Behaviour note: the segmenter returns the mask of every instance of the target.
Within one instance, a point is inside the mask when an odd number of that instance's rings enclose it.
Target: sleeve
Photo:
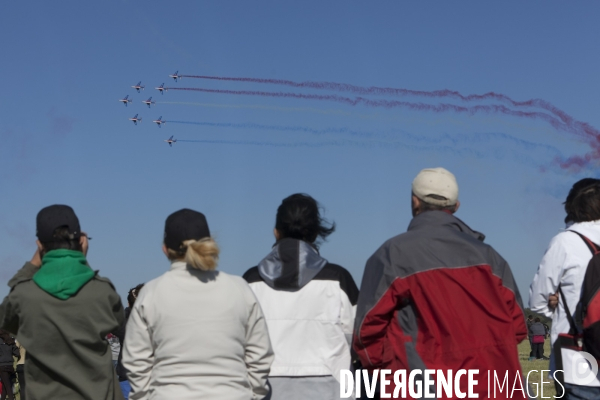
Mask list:
[[[20,351],[16,344],[14,344],[10,347],[12,347],[12,355],[18,359],[20,359]]]
[[[245,361],[248,373],[248,377],[253,393],[253,400],[264,399],[269,393],[267,379],[274,356],[269,337],[266,322],[258,302],[248,286],[247,290],[252,298],[246,332]]]
[[[493,269],[500,272],[499,277],[501,281],[500,294],[503,299],[504,300],[510,316],[512,317],[516,343],[519,343],[528,337],[528,328],[526,322],[522,300],[520,294],[510,267],[506,261],[496,252],[492,248],[493,254]]]
[[[130,314],[126,329],[125,340],[122,359],[122,364],[127,371],[127,375],[132,390],[129,398],[132,400],[145,399],[148,394],[152,369],[154,364],[154,350],[152,342],[151,332],[144,314],[144,298],[138,298]]]
[[[532,311],[551,317],[553,312],[548,306],[548,301],[549,295],[557,292],[563,272],[563,267],[566,263],[567,253],[565,248],[557,235],[551,242],[539,265],[536,273],[530,286],[529,295],[529,306]]]
[[[390,358],[385,354],[385,350],[390,348],[385,343],[387,331],[395,312],[404,299],[409,296],[408,288],[403,279],[399,278],[394,278],[394,274],[389,272],[392,267],[387,248],[380,248],[367,262],[358,299],[355,326],[355,334],[353,342],[353,348],[360,358],[362,365],[369,369],[383,368],[387,367],[385,360]],[[402,363],[407,366],[407,360],[398,360]]]

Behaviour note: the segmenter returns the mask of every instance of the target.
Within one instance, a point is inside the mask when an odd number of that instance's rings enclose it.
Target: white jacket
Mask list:
[[[273,356],[266,325],[261,309],[248,285],[242,278],[215,271],[205,272],[188,267],[184,262],[173,262],[170,271],[144,285],[134,305],[127,324],[123,360],[132,389],[130,399],[183,399],[248,400],[261,399],[269,392],[266,383]]]
[[[537,312],[552,318],[551,339],[552,346],[560,333],[569,333],[570,325],[567,318],[563,303],[566,299],[569,311],[573,314],[580,299],[582,285],[585,273],[592,254],[582,238],[569,230],[578,232],[590,239],[593,243],[600,244],[600,220],[587,222],[575,223],[553,237],[545,254],[541,261],[536,274],[530,287],[529,300],[529,305],[532,311]],[[548,308],[548,296],[557,292],[559,284],[565,298],[560,298],[558,306],[554,312]],[[600,380],[596,379],[590,386],[600,386]],[[553,361],[550,368],[554,371]],[[565,369],[570,368],[566,364]]]
[[[258,267],[251,268],[244,276],[257,297],[264,312],[275,355],[275,359],[271,368],[270,377],[330,377],[336,391],[339,391],[340,370],[351,368],[351,357],[349,345],[352,335],[358,290],[349,272],[342,267],[327,263],[309,243],[293,239],[284,239],[279,241],[270,254],[261,261]],[[280,394],[273,387],[273,398],[295,399],[294,393]],[[301,393],[301,386],[312,385],[306,380],[295,379],[299,388],[293,392]],[[321,400],[331,398],[323,393]],[[315,386],[324,380],[318,379],[314,382]]]

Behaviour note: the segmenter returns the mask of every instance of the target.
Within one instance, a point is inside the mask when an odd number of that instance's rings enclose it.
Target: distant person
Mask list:
[[[534,322],[531,326],[532,340],[533,346],[533,355],[530,360],[534,359],[541,360],[548,360],[548,358],[544,356],[544,346],[546,335],[546,331],[543,324],[541,322],[540,318],[535,318]]]
[[[0,330],[0,377],[2,385],[1,400],[5,400],[7,396],[11,400],[15,399],[13,392],[12,382],[11,377],[14,373],[14,361],[13,357],[19,357],[20,353],[15,343],[15,341],[10,335],[10,333],[4,330]]]
[[[16,371],[18,379],[20,400],[26,400],[26,384],[25,380],[24,371],[26,354],[26,350],[17,340],[16,344],[19,350],[20,355],[16,365]]]
[[[443,168],[423,169],[412,182],[411,206],[413,218],[407,232],[387,240],[367,261],[360,290],[355,327],[354,349],[360,357],[364,369],[406,370],[407,375],[413,370],[433,369],[446,371],[479,370],[478,383],[473,391],[481,398],[488,398],[488,371],[508,371],[509,381],[514,382],[521,369],[516,345],[528,336],[520,295],[509,265],[492,247],[483,243],[484,235],[473,230],[454,215],[459,208],[458,185],[453,174]],[[460,391],[467,393],[467,379],[460,380]],[[514,392],[513,398],[522,398],[523,392]],[[392,393],[394,386],[392,381],[387,393]]]
[[[124,324],[122,328],[119,333],[119,335],[121,342],[120,351],[118,357],[118,362],[116,371],[119,379],[119,383],[124,396],[125,400],[129,400],[129,395],[131,391],[131,387],[129,382],[127,378],[127,373],[125,369],[122,364],[122,358],[124,346],[124,339],[126,330]],[[139,284],[135,287],[130,289],[127,298],[128,302],[128,306],[125,310],[125,323],[127,322],[132,308],[138,296],[141,289],[143,288],[144,284]]]
[[[242,278],[216,271],[219,248],[211,237],[205,215],[189,209],[182,209],[170,215],[165,222],[163,252],[171,262],[170,270],[145,285],[134,304],[128,321],[124,345],[123,362],[132,389],[130,399],[160,399],[195,400],[199,399],[258,400],[268,395],[267,377],[273,356],[266,324],[260,306],[248,285]]]
[[[600,245],[600,179],[586,178],[575,183],[568,193],[564,206],[566,214],[565,220],[566,228],[552,238],[530,286],[530,306],[531,310],[552,318],[551,333],[551,345],[554,346],[559,334],[569,332],[571,328],[566,312],[567,307],[573,316],[580,298],[584,276],[592,254],[581,235]],[[600,375],[586,386],[574,384],[573,371],[570,362],[563,362],[565,393],[564,400],[579,399],[582,393],[590,398],[600,398]],[[554,351],[550,358],[551,375],[556,369]],[[564,296],[559,296],[559,288]],[[560,395],[561,387],[556,388]]]
[[[531,332],[531,326],[534,322],[534,318],[533,315],[529,315],[526,321],[527,328],[528,332],[528,338],[530,345],[530,356],[529,354],[530,359],[534,357],[534,353],[533,336]]]
[[[274,233],[276,242],[269,254],[256,266],[247,271],[244,276],[257,297],[265,315],[275,356],[268,379],[273,389],[272,400],[318,399],[323,400],[340,399],[340,371],[351,367],[350,348],[358,289],[350,273],[341,266],[330,263],[319,254],[318,241],[324,239],[334,231],[335,225],[328,226],[320,215],[318,203],[310,196],[303,194],[294,194],[284,199],[277,210]]]
[[[63,205],[54,205],[42,209],[37,216],[37,249],[31,261],[25,264],[9,282],[11,290],[0,307],[0,321],[1,327],[18,336],[20,343],[27,349],[28,355],[25,373],[26,385],[26,397],[30,399],[76,399],[121,400],[122,396],[113,366],[110,349],[105,336],[119,327],[124,318],[121,301],[109,280],[100,277],[87,263],[88,240],[86,234],[81,231],[78,219],[71,207]]]

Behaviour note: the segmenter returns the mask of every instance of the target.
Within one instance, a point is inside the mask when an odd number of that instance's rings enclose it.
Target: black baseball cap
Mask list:
[[[167,248],[178,251],[181,250],[182,243],[187,240],[198,240],[203,238],[210,237],[210,233],[206,218],[202,213],[189,209],[182,209],[169,215],[165,222],[164,243]]]
[[[51,242],[56,240],[54,233],[56,229],[65,226],[68,228],[70,234],[73,235],[73,239],[79,239],[81,235],[81,231],[79,221],[74,211],[70,206],[64,205],[51,205],[40,210],[36,219],[36,235],[41,242]]]

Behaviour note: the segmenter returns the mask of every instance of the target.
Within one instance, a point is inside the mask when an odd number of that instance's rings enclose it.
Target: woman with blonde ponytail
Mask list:
[[[211,236],[205,216],[195,210],[181,209],[166,219],[162,250],[171,262],[170,271],[147,283],[133,306],[127,326],[123,360],[132,389],[129,399],[199,399],[256,400],[267,398],[269,394],[267,379],[273,356],[266,325],[261,309],[247,283],[241,278],[217,271],[219,247]]]

